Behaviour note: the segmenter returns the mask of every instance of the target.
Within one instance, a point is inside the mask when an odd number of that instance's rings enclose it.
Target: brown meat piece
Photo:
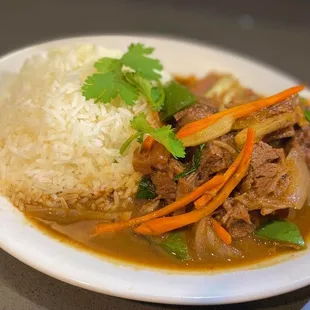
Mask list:
[[[291,97],[270,107],[266,108],[269,112],[268,114],[271,116],[277,115],[282,113],[291,112],[296,108],[299,103],[299,97],[295,95]]]
[[[156,190],[156,194],[160,196],[163,199],[171,200],[175,200],[176,196],[177,185],[175,181],[173,179],[173,175],[167,171],[154,171],[151,176],[151,180],[155,186]]]
[[[298,131],[293,139],[292,144],[292,146],[297,148],[297,150],[299,150],[304,157],[309,169],[310,169],[310,126],[305,126],[307,127],[304,127]]]
[[[204,182],[210,178],[210,176],[216,173],[228,168],[232,163],[235,157],[233,153],[226,149],[211,142],[206,145],[202,151],[200,165],[197,171],[198,175],[198,179],[201,183]]]
[[[177,160],[173,158],[170,158],[168,164],[168,168],[171,173],[175,176],[180,173],[184,171],[186,169],[186,165],[185,165]]]
[[[267,142],[268,142],[281,139],[293,137],[295,134],[295,130],[293,126],[289,126],[289,127],[284,128],[276,131],[272,133],[271,133],[264,137],[264,141]]]
[[[195,95],[200,96],[204,96],[207,91],[219,80],[220,76],[214,73],[212,73],[197,81],[194,85],[190,87],[190,89]]]
[[[174,117],[177,122],[177,126],[180,127],[192,122],[195,121],[199,120],[208,116],[215,113],[217,110],[211,100],[203,98],[204,99],[200,99],[197,103],[192,106],[174,114]]]
[[[179,198],[189,193],[194,190],[196,181],[196,173],[193,173],[189,175],[179,179],[178,182],[177,189],[176,198]]]
[[[259,143],[255,145],[251,161],[250,167],[248,173],[241,186],[241,192],[245,193],[253,191],[256,196],[260,197],[268,195],[272,193],[278,196],[282,195],[287,188],[288,182],[285,181],[287,171],[284,160],[285,158],[283,149],[276,149],[263,142],[259,142]]]
[[[237,201],[232,198],[229,198],[224,202],[223,206],[226,212],[221,218],[221,222],[228,231],[232,236],[234,238],[239,238],[244,237],[251,233],[255,230],[255,226],[252,222],[249,213],[244,205]]]
[[[253,90],[249,88],[246,88],[236,94],[232,99],[232,100],[228,105],[227,103],[226,108],[231,108],[236,106],[254,101],[259,99],[260,97],[260,96],[256,94]]]
[[[135,150],[132,163],[135,171],[137,171],[145,175],[148,175],[152,173],[153,169],[163,170],[167,165],[170,157],[170,153],[166,149],[164,146],[157,142],[155,142],[149,152],[140,152],[140,147]]]

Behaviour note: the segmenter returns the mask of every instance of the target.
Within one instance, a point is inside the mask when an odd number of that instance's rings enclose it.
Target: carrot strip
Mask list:
[[[202,196],[197,200],[194,203],[196,209],[199,209],[206,205],[222,188],[227,182],[235,172],[239,166],[243,157],[243,150],[242,150],[237,157],[233,163],[224,174],[224,177],[225,181],[217,187],[210,191],[209,191]]]
[[[175,211],[184,207],[190,203],[194,201],[202,195],[208,190],[212,189],[216,187],[224,181],[224,177],[219,175],[214,177],[210,180],[203,184],[192,192],[182,197],[178,200],[163,208],[150,213],[143,216],[131,219],[127,221],[112,223],[101,223],[97,224],[96,229],[96,234],[100,234],[106,232],[111,232],[118,231],[124,229],[128,227],[134,226],[146,221],[158,218],[159,217],[165,216]]]
[[[177,132],[177,137],[180,138],[190,135],[199,131],[207,127],[212,124],[219,119],[226,115],[231,114],[236,118],[244,117],[265,107],[268,107],[282,101],[291,96],[301,91],[304,87],[303,85],[299,85],[288,89],[269,97],[261,99],[245,104],[228,109],[212,115],[197,121],[195,121],[184,126]]]
[[[151,149],[155,140],[150,136],[147,136],[145,140],[143,142],[141,150],[143,152],[149,152]]]
[[[196,83],[197,82],[197,78],[193,75],[186,76],[176,75],[174,77],[177,82],[185,86],[190,86]]]
[[[250,164],[251,156],[253,151],[254,143],[255,133],[253,129],[249,128],[248,133],[247,140],[243,150],[243,156],[239,166],[236,172],[228,181],[224,186],[217,196],[212,199],[204,208],[198,210],[194,210],[190,212],[177,216],[159,218],[145,222],[140,225],[136,228],[134,230],[136,233],[144,235],[159,235],[182,227],[196,222],[200,220],[204,217],[209,215],[217,209],[229,196],[234,189],[236,187],[246,174]]]
[[[232,242],[232,237],[225,228],[223,228],[221,224],[213,218],[211,218],[212,227],[215,232],[222,241],[228,245],[230,245]]]

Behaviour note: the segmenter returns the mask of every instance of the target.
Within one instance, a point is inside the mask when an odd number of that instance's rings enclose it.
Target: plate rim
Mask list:
[[[85,289],[109,295],[128,299],[151,302],[171,304],[188,305],[212,305],[219,304],[236,303],[261,299],[289,292],[300,288],[310,284],[310,274],[305,278],[299,281],[295,282],[293,286],[284,285],[283,287],[274,289],[267,292],[263,290],[259,293],[248,294],[247,296],[242,295],[228,298],[221,296],[211,299],[205,296],[197,297],[180,297],[169,298],[162,296],[154,296],[151,294],[140,294],[129,292],[115,293],[106,288],[96,287],[86,282],[82,282],[76,279],[63,277],[60,275],[31,260],[31,257],[20,254],[16,255],[19,251],[11,247],[0,239],[0,247],[5,251],[20,261],[37,270],[52,277],[75,286],[81,287]],[[220,52],[237,58],[244,62],[248,62],[273,72],[293,82],[298,83],[297,79],[268,64],[256,60],[248,56],[234,52],[218,46],[207,44],[195,39],[189,39],[180,37],[136,34],[129,35],[115,34],[109,35],[97,35],[73,36],[40,42],[28,45],[22,48],[17,49],[0,56],[0,72],[2,63],[12,57],[17,56],[26,52],[52,44],[63,43],[77,40],[92,39],[98,39],[102,40],[113,37],[121,39],[135,38],[139,40],[151,39],[164,41],[171,40],[175,43],[180,43],[197,46],[202,48]],[[274,266],[269,267],[273,268]]]

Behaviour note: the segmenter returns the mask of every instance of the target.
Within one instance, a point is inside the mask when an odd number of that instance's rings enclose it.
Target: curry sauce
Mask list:
[[[173,256],[166,253],[143,237],[135,235],[129,230],[113,233],[108,233],[101,236],[93,238],[91,236],[98,221],[83,221],[68,225],[61,225],[54,222],[44,221],[46,222],[39,221],[32,218],[27,218],[37,227],[57,239],[68,244],[101,256],[102,259],[109,258],[115,259],[122,262],[143,266],[174,270],[216,270],[234,268],[257,263],[266,260],[295,251],[295,250],[280,246],[272,242],[259,240],[251,236],[234,240],[232,245],[243,252],[243,256],[239,258],[224,259],[214,255],[210,252],[205,260],[189,260],[185,262]],[[297,224],[304,238],[308,241],[310,233],[310,227],[309,223],[310,215],[310,207],[306,206],[301,210],[296,212],[296,218],[292,221]],[[186,237],[189,244],[193,243],[193,233],[189,228],[186,232]],[[190,253],[194,256],[196,254]]]

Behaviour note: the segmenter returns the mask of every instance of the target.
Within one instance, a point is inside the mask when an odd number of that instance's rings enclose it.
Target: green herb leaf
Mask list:
[[[135,86],[141,92],[148,102],[152,105],[152,109],[155,111],[160,111],[164,103],[165,95],[165,93],[163,87],[159,84],[158,86],[154,86],[151,81],[145,79],[140,75],[136,73],[133,73],[129,72],[124,74],[128,82]]]
[[[175,81],[171,81],[165,88],[165,101],[162,109],[160,114],[161,120],[165,121],[172,117],[176,113],[194,104],[197,100],[194,94],[189,91],[186,87],[180,84]]]
[[[182,260],[187,260],[191,259],[191,258],[187,244],[183,236],[180,232],[171,232],[166,234],[163,240],[160,244],[161,247],[168,253]]]
[[[177,180],[193,173],[198,169],[200,163],[203,147],[204,149],[205,144],[201,144],[198,149],[197,148],[193,156],[192,163],[191,167],[189,169],[185,170],[174,177],[174,180]]]
[[[134,70],[138,73],[144,78],[148,80],[152,80],[156,81],[160,79],[161,75],[157,72],[163,69],[163,67],[159,61],[159,60],[148,57],[154,50],[154,48],[146,47],[143,44],[140,43],[136,44],[132,44],[130,45],[127,53],[122,56],[121,61],[125,66],[129,67]]]
[[[140,113],[139,115],[133,118],[131,122],[131,126],[136,130],[142,134],[147,134],[151,135],[154,139],[164,146],[175,158],[185,158],[185,150],[183,144],[176,136],[173,130],[170,125],[164,126],[160,128],[156,129],[151,127],[151,126],[147,121],[145,113]]]
[[[131,44],[128,50],[121,59],[117,59],[105,57],[98,60],[94,65],[97,70],[97,72],[87,78],[82,88],[82,94],[87,100],[94,99],[96,103],[107,103],[119,96],[129,105],[133,105],[140,95],[144,96],[148,102],[152,105],[153,110],[158,111],[162,108],[165,94],[163,88],[159,82],[160,75],[156,70],[162,70],[162,66],[158,60],[148,57],[155,49],[146,47],[142,44]],[[129,72],[126,68],[135,71],[135,73]],[[156,81],[156,85],[153,83],[150,81]]]
[[[265,239],[282,243],[285,245],[289,245],[299,249],[307,247],[306,246],[305,242],[296,224],[292,222],[281,220],[270,222],[260,228],[253,233],[257,237]]]
[[[107,103],[114,99],[119,95],[122,97],[125,102],[129,105],[133,105],[138,97],[138,90],[130,84],[125,81],[122,76],[117,73],[111,71],[103,74],[95,74],[87,78],[82,88],[82,92],[87,100],[94,99],[96,103]]]
[[[121,73],[122,65],[119,59],[105,57],[98,60],[94,65],[94,66],[98,71],[99,72],[104,73],[112,71],[115,73]]]
[[[142,177],[140,181],[138,186],[138,190],[136,194],[136,198],[141,199],[153,199],[157,197],[156,190],[155,186],[154,185],[150,179],[146,177]]]

